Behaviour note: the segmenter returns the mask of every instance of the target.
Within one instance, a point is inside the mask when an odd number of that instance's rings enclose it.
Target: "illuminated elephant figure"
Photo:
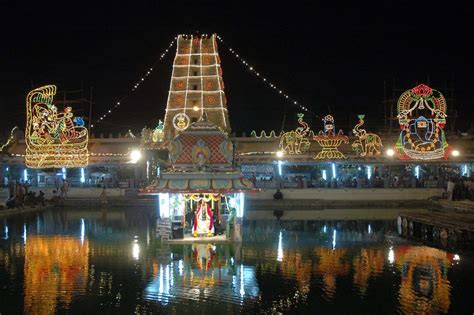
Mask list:
[[[382,146],[383,146],[381,138],[377,135],[373,133],[369,133],[364,129],[359,128],[364,124],[364,119],[365,115],[358,115],[359,121],[356,125],[352,131],[355,136],[359,138],[352,143],[352,149],[358,153],[361,157],[367,156],[380,155],[382,150]]]
[[[279,147],[282,152],[288,154],[300,154],[307,151],[309,149],[310,145],[309,139],[306,137],[309,133],[310,129],[309,125],[303,121],[304,114],[300,113],[298,115],[298,123],[303,127],[298,127],[294,130],[285,133],[281,135]]]

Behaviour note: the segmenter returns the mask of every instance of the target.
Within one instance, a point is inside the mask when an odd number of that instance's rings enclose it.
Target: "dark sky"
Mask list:
[[[0,98],[2,134],[18,123],[22,128],[25,123],[25,96],[30,89],[45,84],[56,84],[60,90],[85,88],[87,96],[92,85],[94,98],[93,117],[103,114],[121,97],[130,94],[119,110],[115,112],[95,129],[99,132],[138,130],[145,125],[154,126],[164,114],[174,51],[155,67],[155,71],[138,90],[131,94],[130,89],[154,62],[177,33],[217,33],[261,73],[294,98],[322,117],[331,110],[338,127],[347,131],[359,113],[365,113],[368,126],[373,129],[384,126],[384,81],[387,87],[385,94],[389,97],[424,81],[448,97],[454,96],[447,108],[457,110],[456,130],[469,128],[474,104],[474,51],[472,47],[473,5],[462,6],[451,1],[438,5],[433,2],[405,1],[379,1],[376,6],[359,0],[350,6],[328,6],[337,1],[324,1],[322,5],[314,1],[285,1],[283,6],[276,1],[216,1],[132,1],[128,4],[109,2],[94,3],[65,1],[61,3],[13,1],[0,0],[0,33],[2,37],[0,48]],[[220,52],[232,126],[237,132],[266,129],[280,129],[286,111],[286,129],[295,127],[295,115],[298,111],[242,66],[221,43]],[[316,131],[322,128],[321,120],[314,115],[308,119]]]

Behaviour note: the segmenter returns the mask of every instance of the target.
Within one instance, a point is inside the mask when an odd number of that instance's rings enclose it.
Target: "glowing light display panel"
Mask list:
[[[344,154],[337,149],[343,143],[349,143],[349,138],[343,134],[342,128],[336,135],[334,120],[333,116],[327,115],[323,118],[324,126],[324,131],[322,130],[315,136],[313,138],[323,149],[313,158],[318,160],[325,159],[344,159],[346,158]]]
[[[304,114],[298,112],[298,122],[301,126],[298,127],[294,130],[285,133],[281,135],[279,147],[282,152],[286,154],[300,154],[305,152],[309,150],[310,146],[310,142],[307,136],[309,135],[310,129],[309,125],[303,120]]]
[[[363,157],[368,156],[380,155],[382,150],[383,145],[381,138],[377,134],[368,132],[363,128],[361,128],[364,124],[365,115],[358,115],[359,121],[353,129],[352,132],[357,138],[352,144],[352,148],[358,155]]]
[[[448,154],[447,150],[449,146],[445,138],[444,129],[446,122],[446,117],[447,107],[445,98],[440,92],[422,84],[411,89],[406,91],[400,96],[397,106],[398,118],[400,126],[401,132],[396,145],[396,149],[400,159],[430,160],[434,159],[447,158]]]
[[[41,168],[84,167],[88,165],[88,131],[83,125],[83,120],[73,117],[72,107],[66,107],[61,111],[53,104],[53,100],[56,93],[56,86],[52,85],[48,85],[30,91],[26,99],[26,106],[27,118],[25,135],[26,147],[26,154],[25,158],[27,167],[32,168]]]

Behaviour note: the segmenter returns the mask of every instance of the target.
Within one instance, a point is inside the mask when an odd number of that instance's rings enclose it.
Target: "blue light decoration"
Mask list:
[[[85,183],[85,173],[84,168],[81,168],[81,174],[80,181],[81,183]]]
[[[280,159],[278,162],[278,172],[281,177],[282,174],[282,162]]]
[[[418,180],[420,176],[420,166],[417,165],[415,168],[415,176]]]
[[[242,218],[244,214],[245,200],[245,195],[243,192],[239,192],[234,194],[235,207],[237,211],[236,215],[238,218]]]
[[[162,219],[166,218],[169,218],[170,214],[170,208],[169,193],[160,193],[158,194],[159,204],[159,208],[160,218]]]
[[[6,241],[9,237],[9,234],[8,236],[9,232],[8,226],[9,225],[5,224],[4,234],[4,238]]]
[[[322,176],[324,180],[327,180],[327,174],[326,170],[322,170]]]
[[[333,231],[333,239],[332,243],[333,249],[334,250],[336,246],[336,233],[337,233],[335,229]]]
[[[24,224],[23,227],[23,238],[24,244],[26,244],[27,236],[27,231],[26,224]]]
[[[368,234],[371,234],[372,230],[371,231],[371,226],[372,225],[368,224]]]
[[[470,174],[469,173],[468,165],[466,164],[464,165],[463,166],[463,176],[469,177]]]
[[[335,179],[337,177],[335,163],[332,163],[332,174],[333,174],[332,178]]]
[[[369,164],[367,167],[367,176],[370,181],[372,174],[371,166]]]
[[[280,230],[279,234],[279,237],[277,253],[277,261],[281,261],[280,262],[283,260],[283,256],[282,239],[282,232]]]
[[[327,227],[325,224],[323,227],[323,233],[326,233],[327,231]]]
[[[28,173],[27,169],[24,169],[23,176],[24,183],[25,182],[29,181],[28,180]]]
[[[64,167],[62,167],[62,176],[63,180],[66,180],[66,168]]]
[[[80,233],[81,244],[85,243],[84,242],[85,236],[85,222],[83,218],[81,218]]]
[[[83,117],[75,117],[73,120],[73,121],[75,125],[75,126],[82,127],[86,124],[85,123]]]

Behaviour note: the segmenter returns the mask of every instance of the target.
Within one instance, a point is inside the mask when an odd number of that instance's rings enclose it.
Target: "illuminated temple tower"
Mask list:
[[[226,132],[230,132],[230,127],[220,63],[217,47],[217,36],[214,34],[210,36],[204,35],[179,35],[177,41],[177,50],[174,61],[164,123],[164,130],[166,137],[173,136],[185,129],[192,123],[199,120],[206,113],[207,119]]]

